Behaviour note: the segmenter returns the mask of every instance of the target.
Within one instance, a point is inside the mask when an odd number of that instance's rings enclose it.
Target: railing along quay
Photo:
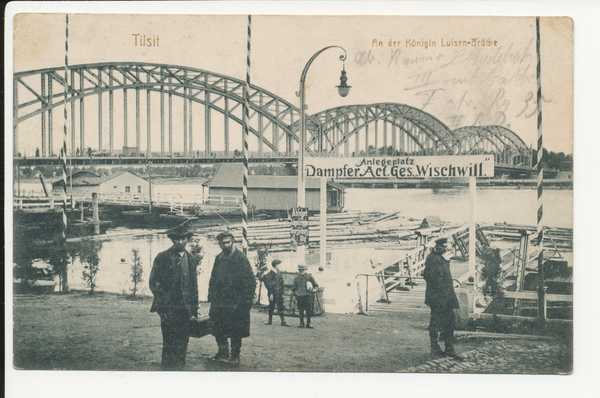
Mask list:
[[[169,207],[172,212],[182,212],[188,209],[199,211],[203,209],[220,208],[241,208],[242,197],[231,196],[175,194],[167,193],[158,193],[152,195],[152,206],[157,207]],[[57,206],[62,205],[62,198],[55,196],[46,197],[42,196],[31,196],[27,197],[13,197],[13,209],[17,210],[52,210]],[[142,194],[98,194],[98,203],[107,204],[138,206],[150,204],[150,196]],[[71,200],[76,203],[87,202],[91,202],[92,198],[80,195],[68,196],[67,205],[71,208]]]

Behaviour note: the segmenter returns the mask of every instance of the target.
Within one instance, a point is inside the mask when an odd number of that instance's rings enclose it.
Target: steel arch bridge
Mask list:
[[[460,147],[459,152],[467,154],[494,154],[496,164],[501,164],[510,167],[527,168],[531,168],[531,150],[519,136],[512,131],[502,126],[466,126],[453,131],[460,141]]]
[[[107,156],[142,156],[146,159],[170,157],[189,159],[210,158],[228,158],[241,149],[242,119],[245,81],[200,69],[164,64],[132,63],[100,63],[70,66],[68,70],[66,106],[69,110],[67,123],[69,133],[67,147],[70,157]],[[468,127],[452,130],[432,115],[407,105],[396,103],[380,103],[368,105],[352,105],[329,109],[307,117],[307,152],[308,156],[451,155],[494,153],[498,164],[515,167],[530,168],[530,150],[514,132],[500,126]],[[15,73],[13,77],[13,103],[14,155],[19,158],[19,131],[25,122],[36,125],[34,137],[27,136],[40,150],[39,157],[49,159],[56,156],[55,150],[62,142],[62,137],[57,140],[54,131],[62,131],[64,119],[53,115],[65,106],[63,67]],[[249,91],[250,156],[256,159],[296,157],[298,148],[299,108],[286,100],[252,84]]]

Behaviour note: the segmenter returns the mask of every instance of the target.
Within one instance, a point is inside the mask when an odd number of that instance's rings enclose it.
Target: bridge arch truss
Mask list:
[[[460,152],[466,154],[494,154],[495,160],[495,164],[510,167],[524,168],[528,169],[532,166],[531,150],[519,136],[509,129],[501,126],[465,126],[453,131],[459,140]]]
[[[214,131],[221,135],[222,148],[220,155],[228,156],[234,151],[230,147],[231,120],[235,126],[237,134],[241,134],[244,81],[198,69],[177,66],[140,63],[104,63],[70,66],[67,86],[67,100],[70,116],[70,136],[67,146],[71,156],[90,147],[98,151],[114,152],[120,150],[120,146],[141,149],[145,143],[146,156],[152,156],[153,152],[163,156],[173,154],[173,138],[183,145],[183,156],[210,156],[214,154],[213,145]],[[64,105],[64,68],[52,68],[14,74],[14,105],[13,109],[14,151],[18,153],[19,125],[26,120],[39,117],[40,125],[40,148],[42,157],[54,155],[56,122],[62,123],[62,118],[53,118],[53,111],[60,111]],[[291,128],[299,118],[299,109],[285,100],[250,84],[249,96],[250,118],[250,133],[255,139],[256,156],[264,156],[268,153],[280,156],[292,154],[297,148],[298,136]],[[200,104],[203,119],[199,130],[194,123],[200,111],[193,110],[193,104]],[[96,122],[96,127],[86,127],[86,118]],[[212,115],[216,112],[224,117],[217,123]],[[157,135],[160,135],[159,148],[153,148]],[[204,138],[204,143],[199,145],[193,140],[198,137]],[[92,135],[98,140],[96,144],[85,138]],[[135,127],[129,125],[134,111]],[[121,91],[120,99],[113,93]],[[180,131],[173,132],[174,123]],[[128,104],[133,99],[133,110]],[[117,100],[121,110],[116,110]],[[90,103],[95,110],[89,111]],[[142,104],[146,109],[144,118]]]
[[[161,156],[206,157],[229,157],[241,150],[242,119],[245,81],[199,69],[163,64],[133,63],[100,63],[71,66],[67,77],[68,141],[67,146],[70,156],[84,156],[88,148],[113,155],[130,148],[148,158]],[[452,130],[434,116],[408,105],[396,103],[379,103],[367,105],[350,105],[329,109],[307,117],[307,156],[333,156],[450,155],[495,153],[496,163],[514,167],[530,168],[531,159],[530,150],[514,132],[501,126],[464,127]],[[15,157],[19,152],[19,129],[24,123],[39,122],[39,131],[35,131],[36,137],[26,137],[39,144],[40,157],[52,157],[62,141],[54,138],[54,131],[62,131],[63,117],[52,117],[64,107],[64,68],[51,68],[17,73],[13,76],[14,89],[13,124]],[[297,157],[300,110],[290,102],[252,84],[249,90],[250,157]]]

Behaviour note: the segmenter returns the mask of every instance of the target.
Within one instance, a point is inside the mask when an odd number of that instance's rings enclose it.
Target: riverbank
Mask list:
[[[295,328],[298,318],[287,318],[290,328],[282,327],[276,322],[271,326],[264,325],[267,315],[263,308],[255,307],[252,311],[251,336],[244,340],[241,363],[235,369],[224,363],[213,363],[209,358],[216,353],[216,344],[211,336],[191,339],[188,349],[186,371],[328,372],[478,373],[485,374],[503,373],[510,374],[564,374],[572,371],[572,348],[567,341],[548,337],[522,336],[469,332],[457,332],[457,351],[467,359],[459,362],[430,355],[427,328],[428,314],[362,316],[356,315],[325,314],[314,318],[314,330]],[[122,295],[102,293],[73,292],[67,295],[15,295],[13,303],[13,365],[18,369],[153,371],[159,370],[162,341],[159,317],[149,312],[151,297],[144,297],[134,300]],[[201,303],[201,313],[208,314],[208,303]]]

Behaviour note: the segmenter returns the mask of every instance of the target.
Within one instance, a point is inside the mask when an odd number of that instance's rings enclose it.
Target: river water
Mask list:
[[[346,189],[346,210],[359,210],[367,212],[401,212],[401,216],[419,219],[428,216],[438,216],[444,221],[460,224],[469,222],[469,187],[457,189]],[[108,231],[102,242],[99,271],[97,275],[97,290],[119,293],[129,293],[132,255],[132,249],[139,249],[144,270],[142,294],[150,294],[147,284],[153,258],[161,251],[168,249],[171,245],[170,239],[159,231],[136,230],[117,228]],[[330,258],[323,272],[318,270],[319,250],[307,251],[307,266],[321,287],[325,287],[324,294],[326,311],[341,313],[350,312],[356,304],[356,286],[352,283],[357,273],[370,271],[370,260],[381,263],[400,256],[400,251],[367,249],[356,249],[330,250]],[[477,223],[505,222],[511,224],[536,225],[537,191],[533,189],[477,189]],[[573,190],[545,190],[544,195],[544,226],[572,228],[573,220]],[[206,301],[208,280],[215,257],[220,251],[216,243],[200,232],[199,236],[204,252],[199,278],[200,300]],[[158,193],[172,193],[201,192],[202,187],[198,185],[158,185],[153,189]],[[292,252],[269,253],[268,262],[277,257],[283,261],[281,269],[291,272],[296,271],[296,254]],[[77,259],[70,265],[69,286],[73,289],[85,289],[81,276],[83,268]],[[249,252],[250,263],[254,263],[256,252]]]

